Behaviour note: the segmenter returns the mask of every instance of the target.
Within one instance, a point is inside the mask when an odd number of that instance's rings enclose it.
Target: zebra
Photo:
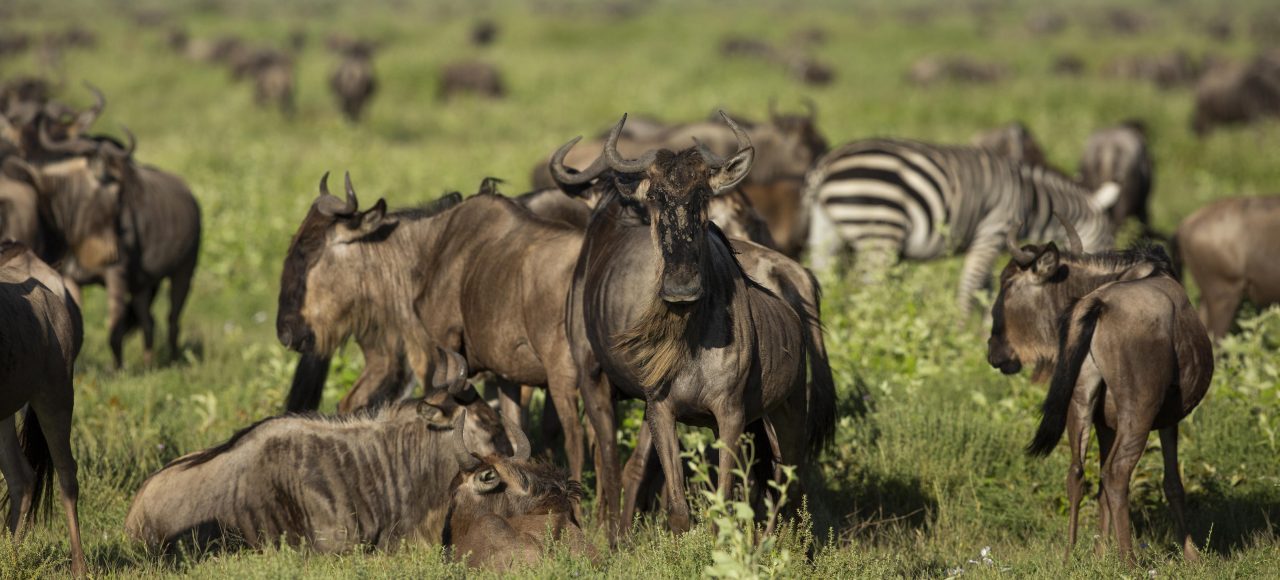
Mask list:
[[[1111,246],[1114,227],[1105,212],[1117,201],[1120,186],[1108,182],[1092,192],[1065,175],[1044,166],[1019,163],[1004,156],[973,146],[946,146],[910,140],[881,138],[857,141],[835,149],[820,159],[806,177],[805,203],[811,221],[809,243],[811,266],[820,273],[830,274],[837,254],[846,244],[851,245],[866,279],[876,279],[897,259],[928,260],[955,253],[966,252],[956,299],[962,313],[968,313],[975,290],[989,285],[992,268],[1005,243],[1006,232],[1018,223],[1018,238],[1066,241],[1066,231],[1054,216],[1056,212],[1076,228],[1088,253]]]

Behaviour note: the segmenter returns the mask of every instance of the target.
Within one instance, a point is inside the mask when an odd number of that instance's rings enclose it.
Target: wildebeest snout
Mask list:
[[[315,344],[315,335],[297,315],[280,315],[277,320],[277,332],[279,340],[286,348],[302,353],[311,351]]]
[[[1000,370],[1001,374],[1012,375],[1021,371],[1022,364],[1016,355],[1003,339],[993,336],[989,339],[988,350],[988,361],[991,366]]]
[[[696,302],[703,296],[703,287],[700,273],[694,264],[688,265],[668,266],[665,270],[662,279],[660,297],[664,302],[679,304]]]

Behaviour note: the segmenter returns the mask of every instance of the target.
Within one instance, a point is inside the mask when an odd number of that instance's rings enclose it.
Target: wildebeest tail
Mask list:
[[[1098,320],[1104,309],[1104,304],[1096,299],[1087,304],[1078,305],[1070,310],[1067,318],[1061,326],[1059,346],[1059,356],[1047,395],[1042,407],[1042,418],[1035,437],[1027,449],[1028,454],[1036,456],[1047,456],[1052,452],[1065,431],[1069,406],[1081,368],[1090,351],[1092,339]],[[1082,316],[1074,314],[1083,310]]]
[[[1178,241],[1181,233],[1179,228],[1168,238],[1167,245],[1168,252],[1170,257],[1175,278],[1181,282],[1183,281],[1183,264]]]
[[[286,412],[294,413],[317,410],[320,404],[330,365],[331,357],[305,353],[299,360],[286,403]]]
[[[28,405],[24,414],[23,424],[19,438],[20,445],[26,460],[33,470],[34,475],[32,483],[32,504],[27,516],[29,521],[35,521],[37,516],[47,514],[51,505],[54,471],[49,446],[34,410]],[[16,498],[17,502],[22,498]]]
[[[816,457],[826,447],[833,444],[836,424],[836,397],[834,380],[825,346],[820,314],[821,290],[812,273],[808,273],[812,287],[814,299],[813,311],[805,313],[803,322],[807,331],[806,342],[806,349],[809,360],[810,374],[808,403],[809,449],[812,457]]]

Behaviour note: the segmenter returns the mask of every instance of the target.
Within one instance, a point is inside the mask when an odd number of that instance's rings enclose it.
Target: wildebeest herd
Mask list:
[[[976,136],[970,144],[932,143],[901,137],[869,137],[830,147],[812,101],[798,114],[770,106],[763,122],[718,112],[708,119],[679,123],[627,116],[589,142],[577,136],[532,165],[532,191],[508,197],[488,178],[470,195],[454,193],[395,210],[383,199],[362,205],[350,173],[335,196],[326,172],[282,259],[276,326],[279,343],[301,355],[282,414],[253,422],[216,446],[183,454],[153,474],[139,487],[123,524],[128,535],[149,548],[257,548],[282,543],[328,552],[416,543],[445,545],[470,565],[501,570],[539,561],[552,541],[591,560],[599,556],[579,504],[587,461],[595,465],[597,518],[612,550],[659,487],[671,531],[681,534],[693,525],[677,424],[707,427],[722,443],[715,473],[719,492],[730,493],[742,437],[748,433],[763,451],[749,478],[780,480],[783,465],[799,467],[797,494],[822,483],[816,460],[833,443],[839,406],[822,323],[822,282],[851,272],[859,284],[898,284],[889,272],[895,262],[965,255],[955,300],[964,325],[981,291],[994,289],[986,360],[1005,375],[1031,367],[1034,379],[1049,382],[1040,424],[1027,452],[1047,456],[1067,434],[1068,557],[1075,543],[1090,429],[1096,431],[1102,458],[1100,529],[1133,562],[1128,488],[1151,431],[1159,431],[1166,494],[1186,560],[1199,558],[1187,526],[1178,457],[1178,424],[1203,400],[1214,372],[1214,342],[1228,333],[1243,299],[1262,306],[1280,302],[1280,197],[1234,198],[1203,207],[1167,236],[1150,226],[1155,163],[1143,122],[1128,119],[1089,136],[1076,175],[1051,166],[1030,130],[1018,122]],[[83,341],[80,286],[106,286],[109,348],[119,369],[127,333],[142,330],[144,368],[156,365],[152,302],[167,279],[170,305],[164,354],[173,360],[183,352],[178,329],[201,249],[201,209],[184,179],[138,161],[139,140],[123,127],[124,140],[93,131],[107,97],[88,84],[89,107],[66,106],[38,79],[13,79],[0,96],[0,400],[4,402],[0,465],[9,491],[8,529],[16,535],[33,522],[56,474],[69,527],[73,574],[87,573],[77,514],[78,487],[71,447],[74,366]],[[1193,129],[1279,113],[1280,66],[1266,54],[1199,96]],[[175,33],[173,47],[255,79],[259,99],[292,108],[292,63],[285,52],[215,42],[206,47]],[[357,122],[377,87],[370,64],[378,43],[336,38],[328,44],[342,58],[329,80],[344,117]],[[335,351],[353,337],[366,363],[331,415],[317,414]],[[543,432],[563,435],[565,470],[527,436],[531,390],[546,389]],[[642,401],[645,417],[632,458],[622,466],[617,401]],[[501,95],[497,74],[447,67],[440,94],[448,97],[450,82]],[[1115,249],[1116,233],[1131,220],[1142,228],[1135,248]],[[1181,282],[1185,273],[1202,289],[1198,314]],[[992,289],[993,269],[1006,252],[1010,258]],[[496,31],[476,29],[476,44],[490,43]]]

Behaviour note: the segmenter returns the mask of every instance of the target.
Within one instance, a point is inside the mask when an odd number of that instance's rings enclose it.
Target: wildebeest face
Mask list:
[[[988,344],[988,363],[1005,374],[1014,374],[1020,371],[1025,363],[1041,363],[1053,357],[1057,346],[1057,338],[1054,323],[1057,319],[1056,314],[1045,316],[1046,311],[1055,313],[1061,306],[1056,304],[1049,286],[1059,281],[1065,272],[1057,247],[1052,242],[1043,246],[1027,246],[1007,264],[1000,277],[1000,289],[992,308],[992,329]]]
[[[301,352],[328,354],[352,331],[362,303],[370,299],[362,293],[364,280],[352,272],[364,257],[356,246],[395,226],[397,220],[387,217],[385,200],[379,200],[371,209],[361,212],[348,176],[346,201],[327,193],[327,173],[321,182],[321,195],[313,204],[290,244],[282,272],[277,321],[278,338],[285,347]]]

